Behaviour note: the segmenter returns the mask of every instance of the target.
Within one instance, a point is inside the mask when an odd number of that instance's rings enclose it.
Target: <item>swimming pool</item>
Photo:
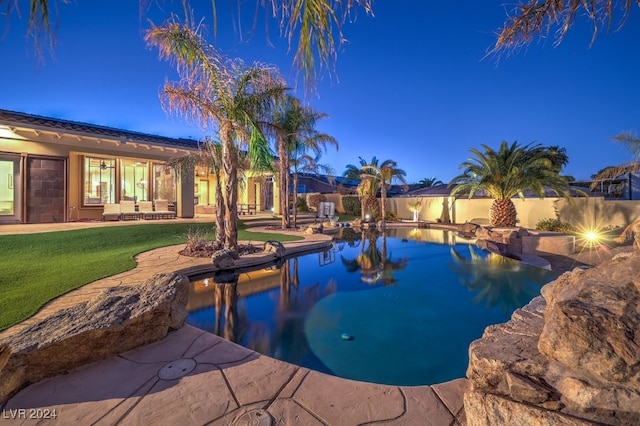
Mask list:
[[[263,354],[301,366],[346,378],[383,384],[406,385],[427,385],[464,377],[468,361],[468,345],[481,336],[486,326],[507,321],[514,310],[526,304],[539,293],[541,286],[555,278],[555,274],[547,270],[525,265],[517,261],[479,250],[472,242],[459,239],[450,231],[426,229],[390,229],[383,235],[373,231],[357,233],[347,228],[337,238],[332,249],[288,259],[282,265],[233,275],[204,277],[192,281],[187,323],[216,334]]]

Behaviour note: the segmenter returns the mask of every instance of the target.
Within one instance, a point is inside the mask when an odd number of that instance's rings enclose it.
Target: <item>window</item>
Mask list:
[[[83,169],[84,173],[83,181],[84,191],[84,195],[83,199],[84,205],[102,205],[106,203],[115,203],[115,159],[92,157],[84,157],[84,165]]]
[[[120,200],[145,201],[149,200],[148,163],[143,161],[131,160],[121,160],[120,170],[121,176]]]
[[[171,201],[176,201],[176,183],[175,172],[172,167],[162,164],[154,164],[153,169],[154,188],[153,189],[153,198]]]

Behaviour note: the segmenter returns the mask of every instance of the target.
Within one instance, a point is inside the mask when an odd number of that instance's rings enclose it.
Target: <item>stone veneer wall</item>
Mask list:
[[[27,163],[27,194],[26,207],[27,223],[41,223],[64,222],[66,218],[65,211],[65,185],[66,163],[64,159],[29,157]]]
[[[619,425],[640,425],[640,250],[636,250],[631,256],[612,260],[588,270],[577,269],[564,274],[542,289],[542,296],[536,298],[523,308],[516,311],[508,323],[487,327],[482,338],[472,343],[469,350],[470,358],[467,375],[470,381],[470,390],[463,396],[468,425],[525,424],[581,425],[596,424]]]

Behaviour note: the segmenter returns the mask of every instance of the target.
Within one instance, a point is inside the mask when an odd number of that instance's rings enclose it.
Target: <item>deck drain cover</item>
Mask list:
[[[170,362],[162,367],[158,372],[158,377],[163,380],[173,380],[184,377],[192,371],[197,366],[196,362],[192,359],[179,359]]]
[[[273,423],[273,418],[267,411],[260,409],[255,410],[251,410],[243,414],[233,422],[234,426],[271,426]]]

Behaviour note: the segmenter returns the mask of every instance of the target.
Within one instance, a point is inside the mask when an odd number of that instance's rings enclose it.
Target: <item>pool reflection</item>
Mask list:
[[[465,376],[468,344],[482,335],[485,326],[506,321],[513,310],[525,304],[539,293],[540,286],[554,278],[552,273],[484,252],[476,248],[473,241],[459,239],[453,232],[418,229],[355,232],[344,228],[336,237],[332,249],[283,260],[281,264],[250,271],[227,271],[193,280],[188,305],[188,323],[263,354],[308,368],[344,377],[381,383],[411,385],[436,383]],[[356,337],[346,342],[339,337],[345,333]]]

